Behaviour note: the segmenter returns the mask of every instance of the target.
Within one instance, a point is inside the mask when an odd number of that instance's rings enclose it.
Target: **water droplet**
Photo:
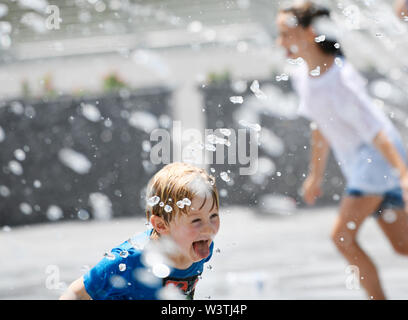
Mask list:
[[[190,206],[191,204],[191,200],[187,198],[185,198],[181,201],[183,201],[185,205]]]
[[[126,250],[122,250],[119,255],[121,256],[119,257],[126,258],[129,256],[129,252]]]
[[[170,205],[165,205],[164,210],[168,213],[172,212],[173,209],[172,208]]]
[[[393,210],[387,209],[388,210],[384,210],[382,217],[382,218],[385,222],[390,224],[395,222],[397,220],[397,216],[395,212]]]
[[[122,263],[120,264],[119,265],[119,269],[122,273],[123,272],[126,270],[126,264]]]
[[[287,81],[289,80],[289,76],[286,74],[284,73],[280,75],[275,78],[277,82],[283,81]]]
[[[160,207],[164,207],[164,202],[160,202],[159,205]]]
[[[230,136],[231,134],[231,130],[226,128],[222,128],[218,130],[222,133],[222,134],[226,136]]]
[[[351,221],[350,221],[348,222],[347,223],[347,228],[351,230],[355,230],[356,229],[356,225],[355,222]]]
[[[336,65],[340,67],[344,66],[343,65],[343,60],[341,58],[337,57],[336,56],[335,60],[334,60]]]
[[[316,68],[310,71],[310,75],[316,77],[320,75],[320,66],[317,66]]]
[[[126,287],[126,283],[127,283],[123,277],[116,275],[114,275],[109,279],[111,284],[114,288],[121,289]]]
[[[254,93],[258,92],[260,88],[259,83],[257,80],[254,80],[251,85],[250,88],[250,90]]]
[[[184,205],[184,201],[180,200],[181,201],[177,201],[176,204],[179,208],[183,209],[185,204]]]
[[[64,148],[59,151],[58,156],[60,161],[65,165],[74,171],[79,174],[85,174],[89,172],[91,168],[92,164],[91,163],[86,156],[69,148]]]
[[[16,149],[14,152],[14,154],[15,158],[19,161],[24,161],[26,159],[26,155],[24,151],[20,149]]]
[[[149,206],[153,206],[157,205],[160,201],[160,197],[156,196],[154,196],[150,198],[147,201],[147,205]]]
[[[81,220],[88,220],[90,218],[90,214],[84,209],[80,209],[77,214],[78,218]]]
[[[33,183],[33,186],[36,188],[40,188],[42,185],[41,181],[37,180],[36,179]]]
[[[316,39],[314,39],[316,43],[324,42],[326,38],[325,35],[321,35],[317,37],[314,38]]]
[[[232,96],[228,99],[234,104],[242,104],[243,102],[244,101],[242,96]]]
[[[18,175],[22,175],[23,173],[23,168],[20,163],[14,160],[13,160],[9,162],[8,167],[13,174]]]
[[[115,260],[115,258],[116,258],[114,254],[110,252],[105,252],[104,255],[105,258],[109,260]]]
[[[162,263],[156,263],[152,268],[152,273],[156,276],[160,278],[166,278],[170,273],[170,268],[166,265]]]
[[[205,149],[209,151],[216,151],[216,147],[213,145],[209,144],[205,144]]]
[[[240,120],[239,123],[241,125],[248,128],[258,132],[259,131],[261,131],[261,126],[259,124],[255,123],[254,124],[252,123],[247,122],[249,121],[244,120]]]
[[[26,215],[30,215],[32,213],[32,209],[31,205],[28,205],[30,204],[23,202],[25,203],[21,203],[19,207],[21,211],[22,212]]]
[[[0,142],[3,142],[4,141],[6,136],[5,133],[4,129],[0,126]]]
[[[46,215],[49,220],[54,221],[61,219],[63,216],[63,212],[61,208],[55,205],[50,205],[47,210],[46,213]]]
[[[221,179],[226,182],[229,182],[230,181],[230,177],[228,176],[227,172],[221,172],[220,175]]]
[[[95,106],[91,104],[89,104],[81,103],[81,112],[84,117],[90,121],[95,122],[97,122],[101,120],[101,115],[99,109]]]
[[[7,186],[1,185],[0,188],[0,195],[4,197],[8,197],[10,194],[11,193],[9,188]]]
[[[185,294],[184,296],[180,289],[179,289],[173,284],[171,283],[162,288],[158,291],[158,298],[161,300],[185,300]]]
[[[92,208],[93,216],[96,220],[100,220],[104,221],[109,220],[111,219],[113,214],[112,209],[112,204],[109,198],[104,194],[97,192],[89,194],[89,204],[90,204]]]

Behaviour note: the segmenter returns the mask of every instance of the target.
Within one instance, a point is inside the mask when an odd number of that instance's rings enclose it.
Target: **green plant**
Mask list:
[[[114,72],[111,73],[104,77],[103,82],[103,87],[104,91],[108,91],[109,92],[113,91],[117,91],[123,88],[126,88],[127,86],[125,82]]]
[[[210,84],[217,84],[231,81],[231,75],[229,70],[226,70],[222,72],[215,72],[213,71],[208,73],[207,78],[207,82]]]

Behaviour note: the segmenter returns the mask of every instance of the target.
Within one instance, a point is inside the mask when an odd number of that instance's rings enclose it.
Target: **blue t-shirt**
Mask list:
[[[113,248],[110,254],[106,255],[100,262],[85,274],[83,278],[86,291],[93,300],[154,300],[159,298],[158,294],[160,289],[169,284],[173,284],[178,288],[186,295],[186,299],[193,299],[194,295],[194,291],[199,278],[203,271],[203,265],[211,259],[214,243],[210,244],[210,253],[208,257],[193,264],[185,270],[172,268],[168,277],[164,278],[159,278],[153,275],[149,267],[144,264],[142,255],[144,246],[149,242],[152,228],[126,241],[117,247]]]

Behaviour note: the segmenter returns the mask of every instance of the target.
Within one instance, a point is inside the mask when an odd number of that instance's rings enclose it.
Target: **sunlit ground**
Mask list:
[[[329,237],[331,227],[336,216],[336,208],[326,208],[299,210],[293,215],[284,217],[261,215],[242,207],[224,208],[221,214],[222,224],[215,241],[215,248],[213,257],[207,265],[196,291],[196,299],[367,299],[354,277],[352,270],[337,252]],[[139,217],[131,219],[119,219],[106,222],[84,221],[40,225],[0,230],[0,256],[5,258],[0,265],[0,273],[7,276],[0,278],[0,299],[58,299],[63,287],[80,276],[102,258],[104,252],[122,242],[132,235],[145,230],[144,218]],[[408,292],[408,258],[395,254],[373,218],[369,218],[359,232],[360,243],[372,258],[379,269],[385,291],[389,299],[406,299]]]

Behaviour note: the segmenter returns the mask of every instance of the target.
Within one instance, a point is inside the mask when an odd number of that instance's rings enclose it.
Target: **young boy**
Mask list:
[[[173,285],[183,293],[187,299],[193,299],[196,284],[203,270],[203,266],[211,257],[213,249],[213,239],[219,229],[219,200],[214,178],[208,175],[204,170],[185,163],[173,163],[162,168],[150,181],[147,188],[147,196],[146,215],[153,228],[126,241],[106,254],[104,258],[86,274],[72,283],[60,299],[86,299],[105,300],[128,299],[147,299],[151,300],[163,298],[163,288]]]

